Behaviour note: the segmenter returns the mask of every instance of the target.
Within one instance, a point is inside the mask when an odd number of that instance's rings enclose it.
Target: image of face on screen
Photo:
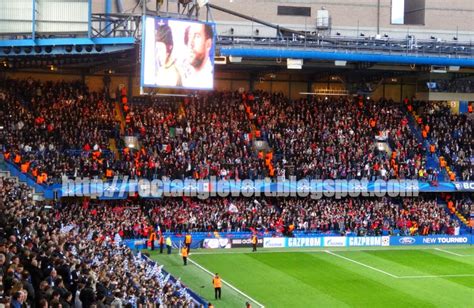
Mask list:
[[[147,17],[145,21],[145,28],[143,42],[142,77],[142,82],[143,86],[159,87],[203,89],[212,89],[214,82],[214,29],[213,25],[203,23],[179,20],[167,19],[152,17]]]
[[[174,47],[172,29],[166,24],[157,26],[156,35],[155,48],[156,70],[156,84],[160,85],[173,86],[182,86],[182,82],[181,75],[177,67],[176,63],[176,59],[173,52]]]
[[[188,49],[188,59],[185,60],[186,66],[183,84],[188,87],[212,87],[213,81],[213,68],[212,61],[210,57],[213,43],[213,30],[210,25],[200,24],[194,24],[187,27],[184,38],[184,42]]]

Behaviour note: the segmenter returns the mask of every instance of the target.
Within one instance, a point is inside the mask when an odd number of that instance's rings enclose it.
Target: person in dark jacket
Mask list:
[[[30,274],[31,280],[31,282],[35,290],[38,290],[41,282],[41,281],[45,280],[42,272],[38,266],[38,261],[35,259],[33,259],[30,264],[27,265],[26,268]]]
[[[30,275],[28,271],[24,270],[21,275],[22,280],[21,281],[23,285],[23,287],[27,292],[27,300],[28,304],[32,305],[34,304],[35,296],[35,291],[33,286],[31,282],[31,279]]]
[[[82,307],[85,308],[89,308],[95,301],[95,294],[92,288],[92,284],[90,280],[88,281],[87,282],[85,287],[80,293],[80,297],[79,297],[82,303]]]
[[[21,291],[18,291],[14,293],[11,300],[10,305],[13,308],[22,308],[23,303],[24,301],[24,297],[25,297]]]
[[[68,291],[67,291],[64,296],[61,296],[60,301],[60,305],[61,303],[62,308],[69,308],[73,307],[72,300],[72,293]]]

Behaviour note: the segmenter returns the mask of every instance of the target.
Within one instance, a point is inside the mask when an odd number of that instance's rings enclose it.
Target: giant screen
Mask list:
[[[141,85],[145,87],[179,88],[194,89],[213,89],[214,77],[215,25],[210,23],[169,19],[158,17],[145,17],[142,41]]]

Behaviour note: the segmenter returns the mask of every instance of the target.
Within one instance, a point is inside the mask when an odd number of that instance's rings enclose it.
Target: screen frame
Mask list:
[[[207,22],[196,20],[183,19],[154,16],[147,15],[142,17],[142,25],[141,44],[140,67],[140,85],[143,89],[144,87],[151,88],[171,89],[192,90],[197,90],[210,91],[214,90],[215,82],[213,82],[212,87],[196,87],[174,86],[168,86],[153,84],[145,84],[144,81],[145,59],[145,55],[146,28],[146,22],[147,18],[152,18],[156,23],[156,20],[164,20],[171,21],[184,22],[198,24],[202,24],[211,26],[213,30],[212,44],[211,51],[212,57],[210,57],[213,69],[213,80],[215,75],[215,67],[216,41],[217,32],[216,31],[216,23],[211,22]]]

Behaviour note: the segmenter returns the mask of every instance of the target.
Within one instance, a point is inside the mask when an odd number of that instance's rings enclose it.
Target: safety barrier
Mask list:
[[[474,244],[474,235],[470,234],[452,235],[408,236],[344,236],[328,235],[314,232],[308,233],[299,231],[294,233],[294,237],[271,236],[271,234],[259,236],[257,246],[267,248],[290,248],[313,247],[372,247],[424,245],[449,245],[453,244],[460,245]],[[191,249],[202,248],[208,248],[212,249],[221,248],[236,248],[251,247],[251,232],[234,232],[214,234],[204,232],[192,233],[192,242]],[[124,240],[123,243],[132,249],[139,250],[147,248],[147,239],[136,239],[134,240]],[[164,234],[165,238],[169,235],[172,241],[172,246],[175,250],[183,246],[184,236],[173,234]],[[155,242],[155,248],[159,249],[158,242]]]
[[[377,247],[400,246],[427,245],[469,245],[473,243],[473,237],[472,233],[467,235],[452,236],[448,235],[418,236],[379,236],[357,237],[343,237],[339,236],[321,237],[281,238],[283,237],[269,238],[263,238],[263,247],[268,248],[289,248],[312,247]]]
[[[417,181],[406,181],[402,183],[394,181],[359,181],[357,187],[347,180],[337,181],[306,181],[302,187],[302,181],[273,182],[257,181],[250,183],[245,180],[232,182],[228,181],[221,186],[217,179],[197,181],[192,190],[186,181],[161,181],[157,187],[159,194],[146,195],[147,198],[160,198],[172,192],[174,197],[191,193],[197,196],[204,195],[208,197],[223,197],[222,193],[230,194],[236,192],[240,193],[244,191],[256,193],[262,196],[266,194],[277,196],[283,192],[290,197],[300,196],[304,193],[308,196],[321,196],[327,193],[345,193],[347,197],[352,193],[364,194],[368,193],[373,196],[377,196],[377,193],[403,192],[412,194],[430,192],[474,192],[474,181],[454,182],[439,182],[435,187],[428,182]],[[126,199],[129,195],[135,195],[139,189],[139,180],[121,180],[95,183],[91,181],[87,184],[75,182],[73,178],[63,185],[59,183],[48,185],[39,185],[31,175],[22,173],[16,165],[10,161],[5,161],[8,170],[12,176],[18,177],[20,181],[25,182],[30,186],[35,188],[36,192],[42,192],[45,199],[60,198],[64,196],[87,196],[85,192],[93,193],[97,199]],[[409,182],[411,186],[407,186]]]

